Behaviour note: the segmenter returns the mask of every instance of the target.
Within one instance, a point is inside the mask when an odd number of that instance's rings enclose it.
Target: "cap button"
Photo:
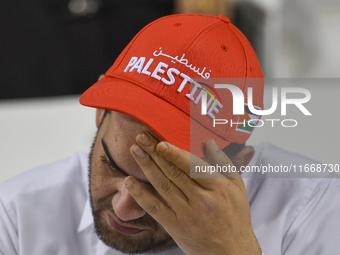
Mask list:
[[[224,22],[228,24],[230,23],[230,19],[223,15],[219,15],[218,18],[219,19]]]

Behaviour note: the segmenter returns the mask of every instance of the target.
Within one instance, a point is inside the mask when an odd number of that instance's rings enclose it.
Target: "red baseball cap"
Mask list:
[[[202,145],[210,138],[214,138],[219,147],[223,148],[232,143],[244,143],[249,137],[256,122],[259,117],[249,111],[246,103],[248,86],[253,88],[252,95],[253,105],[259,109],[263,109],[263,91],[264,87],[263,76],[257,57],[250,44],[243,34],[223,15],[218,16],[186,14],[180,14],[163,17],[151,23],[142,29],[127,46],[107,72],[104,77],[84,92],[80,99],[81,105],[121,112],[134,118],[146,125],[165,140],[200,157],[203,157]],[[214,84],[232,84],[243,92],[245,100],[245,110],[243,115],[233,115],[233,95],[229,89],[216,89]],[[201,102],[207,94],[207,115],[202,114]],[[255,119],[251,126],[246,124],[241,125],[243,120]]]

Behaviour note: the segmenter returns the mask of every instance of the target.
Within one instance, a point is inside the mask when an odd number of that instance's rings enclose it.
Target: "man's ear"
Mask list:
[[[97,109],[96,114],[96,125],[98,129],[99,127],[101,122],[104,116],[105,110],[103,109]],[[101,74],[98,79],[98,81],[104,77],[106,75],[102,74]]]
[[[244,146],[241,151],[237,154],[236,154],[232,160],[234,165],[236,166],[239,171],[242,165],[243,166],[247,166],[253,157],[255,152],[255,149],[251,146]]]
[[[96,125],[98,129],[103,119],[105,112],[105,110],[103,109],[97,109],[96,112]]]

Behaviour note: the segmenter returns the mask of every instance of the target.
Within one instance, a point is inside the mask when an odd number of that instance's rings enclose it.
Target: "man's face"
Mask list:
[[[149,183],[142,171],[130,153],[130,148],[135,142],[136,135],[143,131],[148,131],[156,136],[149,128],[132,118],[126,115],[116,112],[113,112],[105,117],[100,126],[91,151],[90,158],[90,198],[96,231],[101,240],[107,245],[125,253],[141,253],[149,251],[158,251],[170,248],[175,245],[173,240],[159,223],[158,223],[141,208],[131,196],[123,184],[124,178],[128,175],[133,176],[145,184],[149,191],[158,196],[155,190]]]

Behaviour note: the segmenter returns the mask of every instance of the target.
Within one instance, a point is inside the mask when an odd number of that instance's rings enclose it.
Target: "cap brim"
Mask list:
[[[222,139],[218,136],[210,132],[200,124],[194,120],[187,114],[171,104],[148,91],[133,83],[117,78],[105,76],[83,93],[79,100],[82,105],[101,109],[105,109],[120,112],[129,115],[147,126],[163,139],[180,148],[189,151],[200,158],[204,157],[202,148],[204,143],[210,138],[214,139],[221,149],[230,144],[230,142]]]

